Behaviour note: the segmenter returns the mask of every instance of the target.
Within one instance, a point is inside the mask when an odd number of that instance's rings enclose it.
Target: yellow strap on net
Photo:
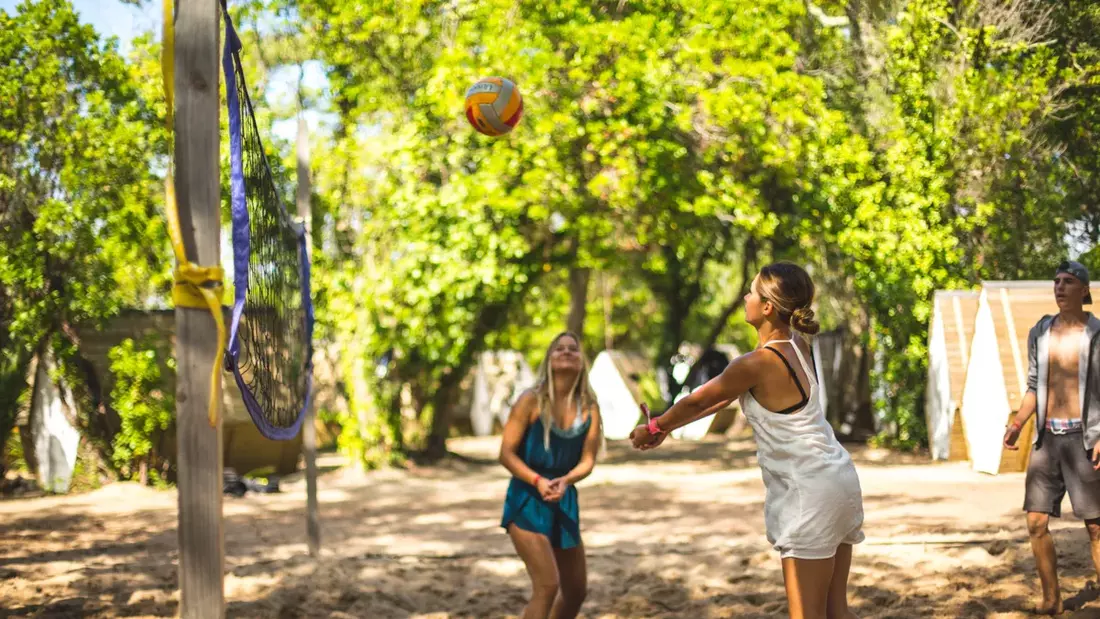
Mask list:
[[[177,263],[174,273],[173,300],[175,306],[196,309],[209,309],[215,321],[218,341],[216,354],[211,372],[208,411],[210,426],[216,426],[220,404],[217,387],[223,362],[226,334],[222,305],[224,293],[224,273],[222,267],[200,267],[187,259],[183,243],[174,188],[172,163],[170,159],[165,188],[165,197],[169,234]],[[167,108],[166,116],[169,136],[174,132],[174,0],[163,0],[164,19],[163,24],[162,64],[163,82]]]

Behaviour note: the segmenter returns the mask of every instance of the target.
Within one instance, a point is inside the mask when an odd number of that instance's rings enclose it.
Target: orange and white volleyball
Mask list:
[[[523,99],[516,85],[508,79],[499,77],[489,77],[478,80],[466,92],[465,112],[469,122],[480,133],[495,137],[509,133],[519,121],[523,112]]]

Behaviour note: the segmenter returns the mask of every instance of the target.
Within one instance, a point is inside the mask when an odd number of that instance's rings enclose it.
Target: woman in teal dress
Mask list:
[[[585,597],[587,580],[585,555],[581,539],[578,494],[574,485],[592,472],[602,439],[599,409],[588,381],[588,368],[577,336],[567,332],[558,335],[551,344],[540,368],[536,386],[522,394],[513,406],[503,432],[500,461],[512,474],[505,500],[501,526],[506,529],[531,578],[533,590],[522,619],[563,619],[576,617]]]

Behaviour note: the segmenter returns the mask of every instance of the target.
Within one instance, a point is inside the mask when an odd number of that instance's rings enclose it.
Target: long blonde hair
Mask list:
[[[540,365],[536,384],[534,389],[539,409],[539,415],[543,428],[544,448],[549,450],[551,428],[553,424],[553,406],[555,402],[551,356],[558,342],[565,337],[571,337],[577,344],[581,361],[581,366],[570,392],[577,403],[576,415],[581,415],[597,402],[596,396],[589,382],[589,370],[588,361],[584,352],[581,338],[571,331],[565,331],[560,333],[552,340]],[[603,431],[601,418],[601,437]]]

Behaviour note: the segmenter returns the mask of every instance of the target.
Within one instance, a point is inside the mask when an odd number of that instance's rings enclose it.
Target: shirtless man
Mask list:
[[[1050,516],[1060,517],[1060,506],[1067,489],[1074,513],[1085,521],[1091,544],[1091,553],[1100,583],[1100,446],[1100,325],[1100,320],[1082,309],[1084,304],[1091,304],[1088,270],[1078,262],[1066,261],[1057,266],[1054,282],[1054,292],[1059,314],[1045,316],[1031,329],[1028,339],[1029,371],[1027,392],[1017,414],[1003,436],[1005,448],[1014,450],[1022,427],[1033,414],[1037,413],[1035,440],[1026,475],[1024,505],[1031,545],[1040,577],[1043,601],[1036,610],[1043,614],[1060,614],[1063,607],[1057,576],[1056,550],[1048,526]]]

